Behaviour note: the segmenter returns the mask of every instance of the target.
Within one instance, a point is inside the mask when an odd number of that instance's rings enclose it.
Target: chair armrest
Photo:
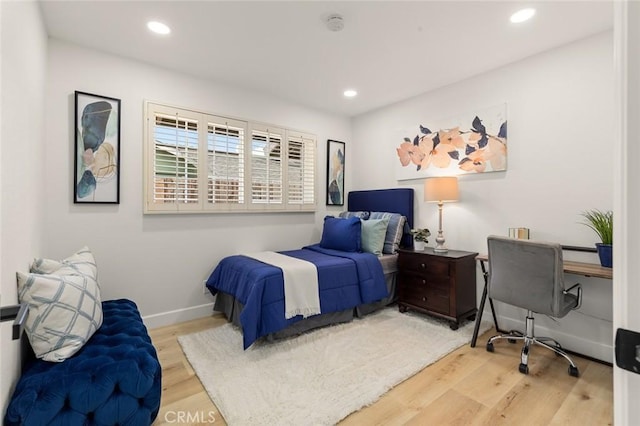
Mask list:
[[[582,301],[582,290],[581,285],[580,283],[576,283],[576,284],[567,289],[563,290],[563,294],[568,294],[575,290],[576,288],[577,305],[572,309],[578,309],[581,307]]]

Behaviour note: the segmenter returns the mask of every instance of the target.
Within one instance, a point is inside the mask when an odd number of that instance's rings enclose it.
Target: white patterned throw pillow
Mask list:
[[[19,298],[21,302],[28,303],[30,308],[25,327],[27,335],[37,358],[53,362],[61,362],[73,355],[82,347],[102,324],[102,309],[99,286],[97,280],[97,267],[93,256],[89,249],[85,247],[65,260],[36,259],[31,266],[29,274],[18,273]]]

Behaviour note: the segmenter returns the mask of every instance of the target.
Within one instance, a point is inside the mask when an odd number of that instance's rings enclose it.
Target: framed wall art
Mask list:
[[[327,173],[326,196],[326,205],[331,205],[344,206],[344,185],[345,163],[345,143],[343,142],[332,140],[327,140]]]
[[[119,203],[120,151],[120,133],[121,103],[118,99],[77,91],[75,91],[75,146],[74,169],[74,203]]]
[[[425,122],[407,131],[392,155],[396,158],[396,176],[398,180],[415,179],[436,176],[447,176],[507,171],[507,104],[502,104],[480,109],[445,120],[426,119]]]

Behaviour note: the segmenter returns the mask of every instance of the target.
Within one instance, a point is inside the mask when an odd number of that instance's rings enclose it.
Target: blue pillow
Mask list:
[[[355,217],[345,219],[326,216],[324,220],[324,224],[322,236],[320,244],[321,248],[331,249],[349,252],[357,252],[361,251],[361,222],[359,218]]]

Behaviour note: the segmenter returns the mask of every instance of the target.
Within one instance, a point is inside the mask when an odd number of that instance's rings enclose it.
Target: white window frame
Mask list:
[[[144,214],[152,214],[253,212],[315,212],[317,207],[317,141],[315,135],[290,129],[280,126],[210,114],[183,108],[145,101],[144,110]],[[156,154],[155,127],[157,114],[198,121],[198,164],[197,168],[198,184],[198,197],[196,202],[158,202],[154,199]],[[209,182],[209,169],[208,131],[210,123],[242,129],[244,138],[242,158],[243,172],[239,173],[243,182],[242,192],[243,196],[238,198],[239,202],[210,202],[208,198]],[[280,181],[282,196],[280,202],[259,202],[252,199],[252,136],[254,131],[276,135],[280,138]],[[289,150],[289,140],[295,140],[298,145],[302,142],[301,158],[290,165]],[[302,200],[300,200],[300,186],[295,194],[289,194],[291,176],[301,177]],[[271,164],[267,156],[267,165]]]

